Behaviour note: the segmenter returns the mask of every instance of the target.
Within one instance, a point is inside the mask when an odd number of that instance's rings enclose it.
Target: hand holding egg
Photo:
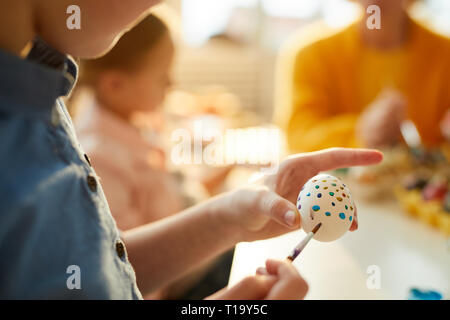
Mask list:
[[[356,209],[349,189],[341,180],[328,174],[320,174],[308,180],[301,190],[297,199],[297,208],[301,216],[303,230],[308,233],[318,224],[323,223],[313,238],[319,241],[326,242],[335,240],[344,235],[349,229],[355,216]]]
[[[303,226],[307,231],[312,229],[306,225],[307,218],[302,219],[296,207],[299,190],[309,179],[320,172],[332,170],[338,168],[360,165],[367,165],[379,163],[382,159],[382,154],[375,150],[335,148],[316,152],[294,155],[280,163],[278,169],[275,173],[264,175],[259,182],[228,193],[222,199],[222,204],[217,206],[215,213],[219,218],[221,222],[228,225],[237,241],[250,241],[259,240],[281,235]],[[346,226],[344,231],[357,229],[356,210],[353,205],[352,221]],[[346,213],[347,220],[339,221],[347,223],[349,218]],[[301,196],[300,204],[305,199]],[[314,218],[319,217],[316,211]],[[314,196],[318,189],[314,189]]]

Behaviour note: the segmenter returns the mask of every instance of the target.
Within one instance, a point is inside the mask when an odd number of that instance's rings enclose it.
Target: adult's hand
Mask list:
[[[382,92],[367,108],[361,115],[357,124],[357,135],[364,145],[372,148],[395,144],[401,139],[401,135],[400,126],[405,117],[406,101],[402,94],[395,90],[387,89]]]

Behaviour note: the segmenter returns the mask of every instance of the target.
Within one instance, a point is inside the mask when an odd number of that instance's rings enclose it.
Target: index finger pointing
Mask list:
[[[301,161],[305,161],[313,164],[315,171],[319,172],[354,166],[369,165],[380,163],[383,159],[383,155],[380,151],[371,149],[360,149],[338,148],[331,148],[307,154],[300,157]]]

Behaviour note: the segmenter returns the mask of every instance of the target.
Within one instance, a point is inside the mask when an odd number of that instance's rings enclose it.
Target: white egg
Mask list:
[[[297,199],[297,208],[301,216],[302,222],[302,227],[306,233],[310,232],[317,224],[322,223],[320,228],[313,238],[319,241],[326,242],[335,240],[344,235],[349,229],[354,218],[355,206],[349,189],[340,179],[328,174],[319,174],[308,181],[301,190]]]

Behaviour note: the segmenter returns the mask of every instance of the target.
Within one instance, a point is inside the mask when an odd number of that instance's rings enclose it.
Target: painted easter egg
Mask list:
[[[322,223],[320,228],[313,238],[319,241],[326,242],[335,240],[344,235],[349,229],[354,218],[355,206],[349,189],[340,179],[328,174],[319,174],[308,181],[301,190],[297,199],[297,208],[301,216],[302,222],[302,227],[306,233],[310,232],[317,224]]]

